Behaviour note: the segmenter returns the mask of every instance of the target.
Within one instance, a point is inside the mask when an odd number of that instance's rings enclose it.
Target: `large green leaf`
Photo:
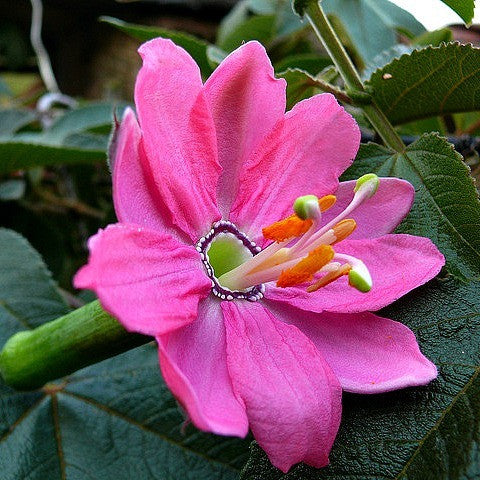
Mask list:
[[[442,2],[449,6],[453,10],[468,24],[472,21],[474,14],[474,0],[442,0]]]
[[[430,47],[401,56],[374,72],[367,83],[373,90],[373,95],[376,102],[393,124],[399,124],[422,118],[451,113],[480,110],[480,48],[456,43],[451,43],[437,47]]]
[[[14,391],[0,382],[0,467],[2,480],[17,480],[21,478],[32,480],[122,479],[217,480],[234,480],[247,457],[248,441],[204,434],[187,425],[175,401],[161,380],[156,349],[153,345],[148,345],[83,370],[65,380],[50,384],[39,391],[28,393]],[[65,313],[66,307],[38,254],[16,233],[0,229],[0,345],[15,332],[36,326]]]
[[[477,193],[468,169],[463,162],[462,158],[444,138],[434,134],[426,134],[409,146],[404,153],[397,153],[375,144],[362,145],[354,165],[346,172],[345,179],[357,178],[364,173],[373,172],[381,176],[394,176],[406,179],[414,185],[416,192],[415,202],[410,213],[400,226],[401,232],[430,237],[446,257],[446,265],[449,272],[462,279],[480,279],[480,205]]]
[[[125,104],[97,103],[87,105],[68,111],[57,119],[47,130],[40,132],[30,132],[3,136],[0,140],[0,174],[17,170],[49,165],[85,163],[105,160],[108,141],[108,134],[112,125],[115,111],[117,116],[121,117]],[[18,116],[18,122],[25,122],[27,118]],[[92,133],[100,131],[105,133]]]
[[[342,24],[351,41],[351,46],[356,49],[364,62],[368,62],[381,52],[397,43],[396,30],[405,31],[414,36],[421,34],[426,29],[411,14],[387,0],[323,0],[322,5],[326,13],[330,16],[336,17]]]
[[[64,146],[50,145],[33,142],[9,140],[5,141],[0,141],[0,174],[22,169],[26,169],[41,166],[71,164],[100,161],[106,161],[106,156],[105,149],[92,148],[94,149]]]
[[[118,119],[122,117],[123,111],[126,105],[123,101],[117,104],[107,103],[91,103],[69,111],[60,117],[46,130],[42,133],[41,138],[43,143],[56,144],[62,144],[70,136],[81,133],[99,129],[101,127],[106,127],[105,134],[109,134],[114,120],[114,114]]]
[[[18,234],[10,230],[0,228],[0,343],[19,330],[34,328],[45,321],[53,319],[66,313],[67,309],[66,305],[58,292],[49,272],[38,253],[32,249],[26,240]]]
[[[404,322],[415,332],[423,351],[439,367],[439,377],[427,387],[410,389],[379,395],[344,395],[342,423],[330,457],[330,466],[319,470],[302,465],[294,467],[286,476],[271,466],[263,452],[256,445],[252,449],[251,456],[241,476],[242,480],[461,480],[480,478],[480,349],[480,285],[477,281],[463,284],[451,279],[435,281],[413,292],[383,311],[382,315]]]
[[[107,16],[103,16],[100,20],[113,26],[134,38],[144,42],[157,37],[161,37],[170,39],[176,44],[182,47],[195,59],[201,70],[204,77],[208,77],[213,71],[212,67],[210,63],[207,51],[211,44],[204,40],[187,33],[169,30],[164,28],[134,24],[123,21],[119,19]]]

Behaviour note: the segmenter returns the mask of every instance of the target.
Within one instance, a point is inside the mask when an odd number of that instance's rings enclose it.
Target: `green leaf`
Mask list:
[[[418,120],[404,124],[398,127],[398,131],[401,135],[405,135],[418,136],[424,133],[436,132],[444,136],[447,135],[447,130],[442,118],[443,117],[430,117],[430,118]]]
[[[332,65],[330,58],[321,56],[317,53],[304,53],[300,54],[290,55],[285,57],[274,65],[277,72],[283,72],[289,69],[298,69],[303,70],[313,75],[316,75],[329,65]]]
[[[480,205],[477,192],[467,166],[463,163],[462,158],[444,138],[433,133],[425,135],[409,146],[404,153],[397,153],[375,144],[362,145],[356,160],[351,168],[345,174],[345,179],[353,179],[365,173],[373,172],[380,176],[393,176],[406,179],[414,185],[416,192],[415,203],[410,213],[400,226],[400,232],[430,237],[446,257],[446,266],[449,272],[461,279],[480,279]]]
[[[0,141],[0,174],[41,166],[86,163],[106,160],[106,154],[104,149],[99,150],[95,148],[84,148],[43,144],[34,142],[9,140]]]
[[[442,0],[443,4],[444,3],[457,13],[465,22],[466,24],[470,24],[473,18],[474,14],[474,0]]]
[[[475,136],[480,136],[480,112],[467,112],[465,113],[455,114],[454,117],[455,124],[457,131],[461,132],[462,136],[464,134]]]
[[[368,80],[375,71],[383,67],[391,62],[395,59],[401,57],[402,55],[411,53],[414,48],[408,45],[400,44],[396,44],[391,47],[383,51],[374,57],[366,66],[362,73],[363,80]]]
[[[480,478],[480,464],[478,460],[480,449],[480,340],[480,286],[479,282],[461,283],[451,280],[434,281],[418,289],[380,313],[385,316],[407,324],[415,333],[423,351],[438,367],[440,376],[427,387],[407,389],[380,395],[363,395],[344,394],[342,421],[330,458],[330,465],[322,469],[315,469],[300,464],[285,475],[271,466],[265,455],[257,445],[252,446],[251,456],[241,475],[241,480],[460,480]]]
[[[164,28],[134,24],[130,23],[108,16],[102,16],[100,20],[111,25],[132,37],[143,42],[150,40],[157,37],[161,37],[170,39],[176,44],[184,48],[193,58],[199,66],[203,76],[207,77],[211,74],[213,70],[209,61],[207,53],[207,49],[211,45],[206,41],[187,33],[169,30]]]
[[[416,37],[412,40],[412,44],[418,46],[422,46],[426,47],[431,45],[432,46],[438,46],[442,43],[447,43],[453,41],[453,35],[452,31],[448,28],[444,28],[436,30],[424,32],[424,33]]]
[[[375,56],[397,43],[396,30],[401,30],[415,36],[424,32],[425,28],[411,14],[394,4],[386,0],[323,0],[322,5],[325,12],[330,16],[334,16],[340,21],[351,40],[351,44],[358,52],[365,63],[371,61]]]
[[[42,132],[31,132],[2,137],[0,141],[0,174],[17,170],[50,165],[86,163],[101,161],[105,161],[109,136],[90,132],[102,129],[109,131],[113,122],[114,112],[120,117],[125,106],[124,102],[116,106],[110,103],[93,103],[70,110],[60,117],[46,130]]]
[[[62,478],[67,480],[80,478],[127,479],[135,477],[143,480],[165,478],[173,480],[237,480],[241,466],[247,458],[248,442],[237,439],[204,434],[190,426],[184,428],[185,421],[175,401],[161,380],[156,349],[150,344],[78,372],[64,383],[53,384],[30,396],[5,389],[0,391],[0,405],[8,401],[13,407],[0,440],[0,464],[3,480],[18,480],[19,472],[30,471],[29,479]]]
[[[33,249],[23,237],[11,230],[0,228],[0,345],[4,343],[9,336],[18,331],[36,327],[42,323],[60,316],[66,313],[68,309],[39,254]]]
[[[373,90],[373,95],[377,104],[393,124],[399,124],[422,118],[450,113],[480,110],[480,89],[478,85],[478,80],[480,72],[480,49],[469,45],[462,45],[455,42],[437,47],[429,47],[421,50],[417,50],[408,55],[404,55],[374,72],[367,83]]]
[[[222,45],[234,30],[235,30],[248,18],[249,12],[249,4],[248,0],[242,0],[237,2],[227,15],[223,18],[217,31],[216,45]]]
[[[256,15],[248,18],[238,25],[235,28],[222,38],[218,46],[225,51],[230,52],[242,45],[242,43],[252,40],[257,40],[266,46],[272,40],[275,30],[275,16],[271,15]]]
[[[287,82],[287,110],[290,110],[297,103],[302,100],[310,97],[319,92],[318,89],[315,85],[315,79],[308,73],[299,69],[289,69],[276,75],[280,78],[284,78]]]
[[[4,136],[8,136],[14,134],[18,130],[23,127],[31,123],[36,119],[36,115],[34,111],[30,110],[10,109],[0,109],[0,137]]]
[[[117,105],[110,103],[93,103],[68,111],[58,119],[46,130],[37,138],[41,138],[42,143],[55,144],[55,145],[62,144],[67,137],[101,127],[108,126],[107,132],[110,130],[114,120],[114,114],[121,119],[126,104],[122,102]]]
[[[276,33],[277,37],[284,37],[303,29],[307,28],[307,24],[305,22],[301,22],[292,5],[291,0],[246,0],[252,12],[259,15],[275,15]],[[301,2],[295,1],[295,5]]]
[[[28,476],[29,480],[61,479],[72,480],[91,478],[108,480],[124,478],[184,480],[235,480],[247,457],[248,441],[205,434],[190,426],[186,427],[184,418],[171,394],[161,380],[156,349],[152,344],[140,348],[80,371],[64,381],[48,385],[39,391],[28,393],[14,391],[0,382],[0,466],[3,480],[17,480]],[[10,231],[0,230],[0,293],[0,344],[15,332],[38,325],[65,313],[66,307],[39,256],[22,237]]]

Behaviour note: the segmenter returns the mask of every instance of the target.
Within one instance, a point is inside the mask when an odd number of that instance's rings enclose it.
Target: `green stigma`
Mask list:
[[[215,238],[207,252],[209,262],[212,267],[217,278],[242,264],[247,260],[252,257],[251,253],[235,238],[230,236],[225,235],[225,236],[220,235]]]
[[[366,174],[360,177],[356,182],[354,190],[355,193],[362,188],[362,189],[366,189],[370,190],[369,197],[373,196],[376,192],[378,188],[379,184],[379,179],[376,174],[370,173],[371,174]]]
[[[296,215],[303,220],[315,217],[314,212],[317,212],[319,209],[318,198],[314,195],[304,195],[296,199],[293,205],[293,209]]]

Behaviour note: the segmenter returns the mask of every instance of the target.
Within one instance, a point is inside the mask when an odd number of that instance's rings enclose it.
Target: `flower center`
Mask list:
[[[212,281],[212,293],[223,300],[227,300],[244,299],[250,301],[257,301],[263,297],[264,288],[262,284],[249,286],[241,289],[230,288],[222,283],[219,278],[243,264],[247,262],[262,250],[243,233],[239,231],[235,225],[228,221],[219,221],[213,225],[212,229],[203,237],[197,243],[196,248],[200,255],[208,276]]]
[[[232,292],[242,295],[255,289],[263,294],[263,283],[275,282],[278,287],[284,288],[309,283],[305,290],[314,292],[343,276],[348,276],[349,285],[364,293],[370,291],[373,283],[368,269],[362,260],[349,255],[336,253],[333,246],[349,236],[356,228],[355,220],[346,217],[366,200],[374,195],[379,185],[379,178],[373,174],[367,174],[357,180],[352,201],[341,213],[325,225],[321,225],[322,213],[330,208],[336,202],[336,196],[330,195],[320,198],[313,195],[308,195],[298,198],[293,205],[294,214],[263,229],[264,238],[274,241],[261,251],[253,244],[229,222],[219,222],[220,228],[237,238],[251,253],[251,257],[232,256],[227,264],[226,260],[219,261],[213,278],[215,283],[214,291],[217,285],[222,292],[229,291],[225,298],[233,297]],[[213,249],[212,259],[221,257]],[[214,227],[209,235],[218,235]],[[218,246],[223,252],[227,252],[227,248]]]

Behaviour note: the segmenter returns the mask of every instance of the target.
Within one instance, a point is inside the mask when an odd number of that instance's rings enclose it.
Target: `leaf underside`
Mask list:
[[[414,36],[419,35],[425,31],[423,25],[416,20],[414,16],[391,2],[383,0],[322,0],[322,6],[326,13],[340,20],[351,42],[351,47],[356,50],[364,62],[368,62],[381,52],[397,43],[395,30],[400,29],[407,31]]]

